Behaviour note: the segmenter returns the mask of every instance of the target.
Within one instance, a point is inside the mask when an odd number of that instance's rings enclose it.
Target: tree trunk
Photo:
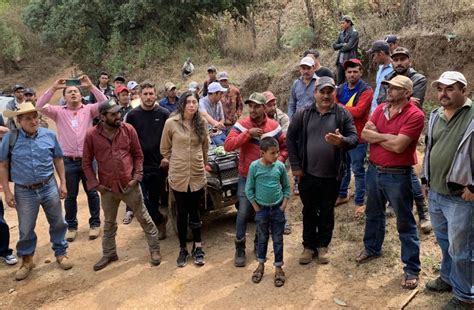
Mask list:
[[[314,46],[315,46],[317,42],[316,37],[317,39],[316,32],[317,34],[316,23],[314,17],[314,15],[312,5],[312,0],[305,0],[306,10],[307,8],[307,14],[309,25],[313,32],[313,38],[312,42]]]

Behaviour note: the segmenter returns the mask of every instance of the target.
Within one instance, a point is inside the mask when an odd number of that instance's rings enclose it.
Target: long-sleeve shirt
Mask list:
[[[55,121],[58,131],[58,139],[65,156],[78,157],[83,157],[83,151],[84,139],[88,128],[92,127],[93,119],[99,115],[98,106],[107,100],[107,98],[100,90],[93,86],[91,91],[97,99],[97,103],[85,105],[81,103],[77,109],[72,109],[65,105],[63,106],[46,104],[50,101],[54,93],[51,89],[47,90],[38,100],[36,106],[43,114]]]
[[[225,118],[224,124],[227,126],[231,126],[238,120],[242,113],[243,109],[243,102],[238,88],[230,84],[227,92],[223,93],[220,102],[221,102]]]
[[[378,100],[380,90],[382,85],[381,84],[385,77],[386,76],[394,71],[393,67],[391,63],[387,64],[389,65],[379,65],[379,67],[376,76],[376,86],[374,91],[373,98],[371,106],[371,114],[375,110],[378,105],[383,102]]]
[[[126,123],[122,123],[111,141],[104,133],[103,125],[99,123],[98,125],[89,129],[85,137],[82,165],[87,181],[87,188],[90,189],[96,188],[99,184],[111,189],[113,193],[122,193],[132,179],[141,182],[143,175],[143,161],[144,159],[137,134],[132,125]],[[98,169],[98,180],[92,164],[95,157]]]
[[[303,76],[295,80],[292,87],[288,103],[288,117],[291,119],[293,115],[298,109],[308,105],[312,105],[314,102],[314,92],[316,80],[318,77],[314,74],[310,82],[306,85],[304,81]]]
[[[263,165],[260,159],[253,161],[250,166],[245,187],[245,192],[248,199],[251,203],[257,202],[256,203],[261,206],[273,206],[282,202],[283,198],[289,198],[290,194],[290,187],[285,166],[282,162],[278,161],[269,165]]]

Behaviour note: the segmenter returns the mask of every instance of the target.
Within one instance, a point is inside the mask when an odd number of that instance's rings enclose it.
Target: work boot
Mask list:
[[[97,239],[100,233],[100,227],[98,226],[96,227],[90,227],[89,232],[89,239],[92,240],[93,240]]]
[[[246,264],[246,260],[245,245],[246,239],[244,238],[240,240],[235,240],[235,247],[236,249],[234,259],[234,265],[237,267],[244,267]]]
[[[425,234],[429,234],[432,230],[432,225],[429,216],[427,205],[424,199],[416,199],[415,202],[419,218],[420,227],[421,231]]]
[[[65,237],[68,242],[73,242],[75,239],[77,235],[77,229],[68,229],[66,233],[66,236]]]
[[[441,309],[446,310],[472,310],[474,307],[474,303],[470,303],[463,301],[462,301],[455,297],[452,297],[450,301]]]
[[[61,255],[56,258],[58,264],[60,268],[64,270],[68,270],[72,268],[73,266],[73,265],[70,261],[67,255]]]
[[[315,253],[314,250],[309,249],[305,247],[299,259],[299,263],[303,265],[308,264],[312,261]]]
[[[28,277],[31,271],[35,266],[33,260],[33,255],[29,255],[27,256],[23,256],[22,259],[22,263],[20,269],[16,272],[15,277],[16,280],[19,281],[23,280]]]
[[[117,261],[119,256],[115,255],[111,257],[109,257],[103,256],[93,267],[94,271],[98,271],[105,268],[106,266],[114,261]]]
[[[158,230],[158,238],[159,240],[163,240],[166,239],[167,236],[166,227],[168,221],[168,217],[167,215],[163,215],[163,218],[161,222],[158,226],[157,228]]]
[[[451,292],[452,290],[452,286],[446,282],[440,277],[438,277],[438,278],[431,280],[426,283],[426,288],[431,291],[438,292]]]
[[[330,260],[329,259],[328,248],[326,247],[322,247],[324,248],[317,248],[317,254],[318,262],[321,264],[328,264]]]
[[[340,205],[348,203],[350,199],[346,196],[347,197],[338,197],[335,203],[335,207],[339,206]]]
[[[150,252],[151,262],[152,265],[156,266],[160,265],[162,257],[161,258],[161,254],[159,250],[155,250]]]

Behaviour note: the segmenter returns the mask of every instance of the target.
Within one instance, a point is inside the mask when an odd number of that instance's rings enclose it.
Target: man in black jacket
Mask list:
[[[343,67],[344,62],[350,59],[357,58],[358,40],[359,41],[358,33],[353,27],[352,17],[346,15],[342,17],[340,22],[341,30],[336,41],[333,45],[334,50],[339,50],[336,60],[337,72],[337,84],[339,85],[345,83],[345,71]]]
[[[303,242],[304,250],[299,260],[300,264],[309,264],[317,254],[319,263],[324,264],[329,263],[328,246],[331,240],[334,227],[334,207],[339,191],[341,180],[345,173],[346,151],[357,146],[358,142],[357,132],[351,115],[345,108],[335,103],[335,83],[333,79],[328,77],[319,77],[314,92],[315,104],[299,109],[293,117],[288,130],[286,142],[288,148],[291,168],[294,176],[298,176],[300,180],[299,186],[301,199],[303,204]]]

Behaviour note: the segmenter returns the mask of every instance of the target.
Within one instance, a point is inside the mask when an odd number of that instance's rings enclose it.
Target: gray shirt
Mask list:
[[[209,100],[208,96],[204,96],[206,97],[201,98],[199,102],[199,112],[206,112],[215,120],[219,122],[220,121],[224,121],[225,118],[221,102],[219,101],[214,106]],[[213,125],[209,125],[210,128]]]

